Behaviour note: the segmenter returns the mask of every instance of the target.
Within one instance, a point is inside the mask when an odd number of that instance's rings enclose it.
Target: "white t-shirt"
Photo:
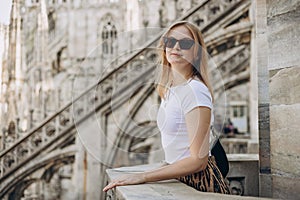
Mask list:
[[[185,120],[185,114],[186,114],[195,108],[201,106],[208,107],[213,110],[212,98],[210,93],[206,85],[199,81],[192,79],[186,83],[170,88],[166,95],[166,99],[162,100],[158,113],[157,118],[157,124],[161,134],[162,145],[165,153],[165,161],[170,164],[182,159],[190,156],[189,148],[190,144]],[[213,124],[213,113],[211,116],[211,124]]]

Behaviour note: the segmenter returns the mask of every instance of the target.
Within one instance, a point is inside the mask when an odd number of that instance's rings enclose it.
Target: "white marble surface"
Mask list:
[[[185,199],[192,200],[200,199],[203,200],[218,200],[222,199],[227,200],[234,200],[247,199],[251,200],[258,199],[265,199],[267,198],[249,197],[245,197],[229,195],[226,195],[211,193],[200,192],[174,179],[172,180],[148,183],[138,185],[120,186],[108,192],[108,199],[123,200],[187,200]],[[160,163],[156,163],[158,164],[144,165],[111,169],[108,169],[107,172],[109,179],[113,179],[125,173],[136,173],[144,171],[153,169],[162,164]]]

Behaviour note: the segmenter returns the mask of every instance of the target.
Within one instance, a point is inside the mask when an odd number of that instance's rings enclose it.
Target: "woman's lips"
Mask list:
[[[170,55],[179,56],[183,56],[181,54],[177,53],[170,53]]]

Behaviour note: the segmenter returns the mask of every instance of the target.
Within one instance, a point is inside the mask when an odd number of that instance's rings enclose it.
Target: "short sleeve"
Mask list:
[[[211,109],[212,109],[213,105],[212,104],[212,98],[210,93],[207,87],[202,83],[198,81],[194,81],[189,84],[188,84],[183,96],[182,101],[182,109],[184,114],[186,114],[195,108],[201,106],[207,107]]]

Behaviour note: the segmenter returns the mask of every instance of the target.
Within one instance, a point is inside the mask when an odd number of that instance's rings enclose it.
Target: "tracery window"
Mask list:
[[[104,25],[101,36],[102,36],[102,50],[103,54],[113,54],[115,50],[114,47],[114,41],[116,40],[117,36],[117,30],[115,26],[109,21]]]

